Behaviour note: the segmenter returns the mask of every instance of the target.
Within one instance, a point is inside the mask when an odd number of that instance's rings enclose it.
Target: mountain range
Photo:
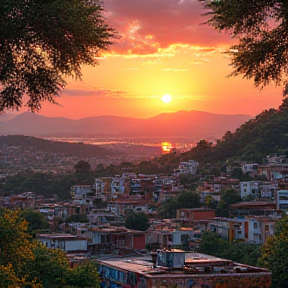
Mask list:
[[[196,140],[206,138],[213,137],[218,138],[223,136],[228,131],[234,131],[242,124],[249,120],[252,117],[248,115],[232,115],[216,114],[205,112],[204,111],[180,111],[172,113],[163,113],[153,117],[145,119],[131,118],[127,117],[109,116],[107,115],[90,117],[74,120],[62,117],[48,117],[28,112],[23,113],[12,118],[5,113],[0,116],[0,135],[19,134],[32,136],[49,137],[73,137],[77,136],[96,137],[182,137],[188,137]]]

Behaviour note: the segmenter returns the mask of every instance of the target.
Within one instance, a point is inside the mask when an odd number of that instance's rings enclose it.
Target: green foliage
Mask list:
[[[36,211],[31,209],[28,209],[20,211],[19,216],[25,219],[28,223],[28,225],[27,232],[32,235],[35,235],[38,231],[47,229],[50,227],[48,221],[43,214],[42,214],[38,211]]]
[[[0,6],[0,81],[1,85],[0,100],[0,111],[5,109],[22,107],[24,94],[28,96],[28,100],[26,104],[31,111],[38,111],[41,107],[41,102],[45,100],[55,103],[54,96],[58,96],[65,84],[64,75],[68,75],[81,78],[81,65],[97,65],[96,57],[101,50],[106,50],[110,43],[110,38],[113,32],[104,22],[100,1],[96,0],[89,1],[75,0],[34,1],[30,0],[2,0]]]
[[[87,173],[92,172],[91,164],[86,161],[81,160],[74,165],[75,173]]]
[[[70,269],[69,263],[65,253],[61,250],[57,249],[49,249],[39,243],[37,243],[36,247],[33,252],[34,252],[34,260],[27,264],[26,270],[28,275],[28,280],[33,279],[37,279],[37,282],[41,283],[44,288],[60,287],[67,283],[67,278],[69,277],[69,273],[74,273]]]
[[[242,0],[220,0],[216,1],[204,0],[200,0],[209,11],[206,15],[210,17],[208,24],[221,31],[228,31],[232,37],[239,39],[239,43],[231,47],[229,52],[234,70],[231,74],[232,77],[243,73],[246,79],[253,79],[256,86],[261,88],[273,82],[277,85],[285,85],[284,94],[287,95],[288,91],[287,69],[288,63],[287,51],[288,33],[287,25],[288,15],[287,3],[282,0],[269,1],[261,0],[250,1]]]
[[[76,215],[71,215],[71,216],[67,218],[65,222],[67,223],[78,222],[82,223],[89,222],[87,216],[87,214],[74,214]]]
[[[0,287],[7,288],[38,288],[83,287],[99,288],[99,283],[96,263],[89,262],[80,264],[76,269],[70,268],[66,253],[59,249],[51,249],[47,248],[27,234],[27,227],[28,223],[24,219],[20,217],[18,212],[2,209],[0,211]]]
[[[37,243],[34,253],[35,259],[27,265],[27,271],[28,275],[27,280],[33,279],[37,279],[37,282],[41,283],[44,288],[65,287],[71,287],[99,288],[99,281],[96,262],[89,261],[80,263],[75,269],[70,268],[66,253],[61,250],[57,249],[49,249],[45,247],[41,244]]]
[[[200,245],[197,251],[200,253],[211,255],[218,257],[223,257],[223,253],[229,249],[229,242],[225,240],[222,239],[219,234],[208,232],[204,232],[202,236]]]
[[[235,192],[235,190],[231,189],[233,190],[228,190],[224,192],[223,193],[216,209],[216,213],[217,217],[229,217],[229,213],[230,205],[233,204],[237,203],[242,202],[241,196]]]
[[[187,191],[181,194],[177,197],[177,201],[179,204],[180,208],[197,208],[201,206],[200,201],[200,195],[196,192],[191,191]]]
[[[204,199],[205,207],[207,207],[215,210],[217,206],[218,202],[217,201],[213,199],[212,195],[206,195]]]
[[[181,186],[182,184],[184,188],[187,189],[191,190],[196,189],[197,185],[197,182],[199,179],[200,178],[199,175],[185,174],[180,174],[179,177],[179,182]]]
[[[200,200],[200,196],[197,192],[187,191],[185,192],[184,192],[175,199],[168,200],[165,204],[160,207],[159,213],[160,217],[165,218],[175,218],[177,209],[184,208],[197,208],[201,206]]]
[[[261,250],[259,245],[242,242],[229,243],[229,242],[221,238],[219,234],[214,233],[210,232],[204,232],[202,236],[201,242],[199,248],[197,252],[205,254],[211,255],[222,258],[249,265],[256,266],[258,260],[261,254]]]
[[[234,178],[239,179],[241,181],[250,181],[252,180],[251,177],[250,178],[248,174],[244,174],[241,168],[240,167],[238,168],[234,168],[232,172],[231,171],[231,176]]]
[[[261,257],[258,264],[263,267],[265,267],[272,271],[272,283],[273,283],[272,287],[287,287],[288,281],[288,217],[287,215],[277,222],[276,221],[275,227],[274,236],[269,238],[262,248],[262,252]]]
[[[253,266],[256,266],[259,258],[261,255],[261,246],[256,244],[252,244],[244,242],[234,242],[236,243],[231,243],[229,249],[226,253],[223,258],[226,258],[232,260],[236,262],[245,264]]]
[[[132,229],[142,231],[146,231],[149,227],[150,226],[148,217],[145,213],[141,212],[139,213],[132,213],[127,216],[125,220],[125,227],[129,229]]]
[[[92,288],[94,287],[97,288],[99,287],[99,281],[98,274],[97,263],[92,261],[86,261],[77,266],[75,270],[71,270],[74,272],[69,275],[68,274],[67,284],[73,286],[87,288],[91,287]]]
[[[6,266],[0,265],[0,287],[3,288],[42,288],[42,285],[39,283],[35,283],[35,281],[29,282],[24,278],[21,278],[21,279],[16,276],[11,264],[10,264]]]
[[[93,173],[73,173],[59,174],[40,172],[35,172],[28,170],[28,171],[20,173],[6,178],[4,183],[0,183],[0,193],[13,194],[20,194],[24,191],[32,191],[39,195],[43,195],[43,196],[48,198],[53,196],[53,194],[57,194],[59,198],[66,199],[71,199],[70,192],[72,185],[85,185],[93,183],[95,177]]]
[[[33,251],[35,245],[32,241],[32,237],[26,233],[28,224],[27,221],[20,217],[18,212],[13,212],[9,210],[5,209],[0,209],[0,265],[6,267],[12,264],[12,268],[17,276],[21,275],[23,271],[25,266],[30,260],[34,258]]]

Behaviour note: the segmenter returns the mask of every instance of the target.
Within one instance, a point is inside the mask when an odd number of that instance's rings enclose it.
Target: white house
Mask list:
[[[248,196],[250,196],[250,195],[255,198],[258,196],[259,190],[259,186],[258,182],[254,181],[249,181],[245,182],[240,182],[240,188],[241,198],[244,199]]]
[[[280,190],[276,192],[276,205],[277,209],[285,210],[288,211],[288,190]]]
[[[87,240],[85,239],[80,238],[75,235],[67,234],[53,233],[55,234],[38,234],[36,235],[36,239],[42,243],[44,245],[49,248],[60,249],[68,253],[85,252],[87,251]]]

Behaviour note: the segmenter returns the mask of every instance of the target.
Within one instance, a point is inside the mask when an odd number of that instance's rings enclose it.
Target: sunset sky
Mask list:
[[[110,115],[146,118],[165,112],[173,112],[181,110],[194,110],[228,114],[247,114],[253,116],[260,113],[265,109],[276,108],[281,104],[282,98],[281,88],[276,88],[272,85],[261,91],[253,87],[253,82],[244,79],[240,76],[231,78],[226,77],[232,70],[227,56],[222,53],[235,41],[230,38],[229,34],[220,33],[205,25],[201,25],[205,20],[203,8],[198,0],[103,0],[106,12],[107,22],[118,31],[119,36],[108,52],[99,57],[99,67],[83,67],[83,80],[77,82],[67,79],[68,84],[58,100],[62,107],[48,104],[44,104],[40,114],[47,116],[61,116],[74,119],[99,115]],[[171,103],[164,103],[161,99],[164,94],[169,94],[173,97]]]

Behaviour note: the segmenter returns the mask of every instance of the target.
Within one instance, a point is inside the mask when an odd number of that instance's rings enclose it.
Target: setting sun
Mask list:
[[[163,95],[162,100],[163,102],[167,103],[171,102],[172,98],[170,95],[166,94],[167,95]]]

